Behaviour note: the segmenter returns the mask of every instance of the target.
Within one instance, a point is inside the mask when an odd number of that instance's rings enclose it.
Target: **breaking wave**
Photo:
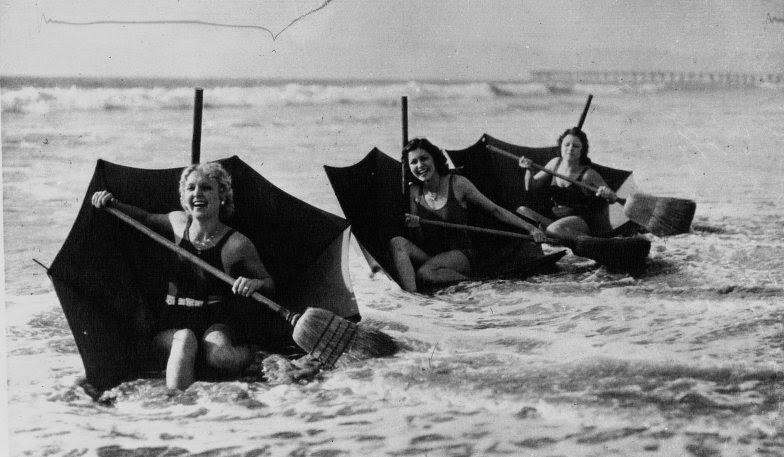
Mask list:
[[[205,99],[205,108],[241,108],[344,104],[370,104],[385,105],[396,104],[403,95],[420,99],[486,99],[501,96],[547,93],[547,88],[541,84],[505,84],[496,86],[489,83],[438,83],[416,82],[358,84],[289,82],[254,85],[226,85],[209,88],[209,100]],[[168,110],[190,110],[193,105],[193,88],[185,85],[178,87],[85,87],[75,84],[67,87],[61,86],[52,87],[29,85],[2,91],[2,112],[7,113],[44,113],[54,111]]]
[[[386,106],[397,104],[401,96],[424,100],[488,100],[498,98],[531,97],[564,94],[597,94],[612,95],[631,92],[657,92],[671,90],[669,85],[649,83],[643,84],[615,83],[593,84],[589,83],[539,80],[525,80],[517,82],[504,82],[348,81],[328,81],[322,82],[288,81],[217,80],[205,85],[209,90],[209,97],[204,100],[205,108],[241,108],[349,104],[371,104]],[[193,81],[181,80],[111,79],[107,80],[75,79],[16,78],[3,80],[2,113],[43,113],[59,111],[168,110],[190,110],[193,105],[193,88],[198,84]]]

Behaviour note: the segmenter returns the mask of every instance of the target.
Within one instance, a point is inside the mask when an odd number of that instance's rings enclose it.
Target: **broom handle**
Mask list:
[[[565,175],[555,172],[533,162],[531,165],[535,169],[543,171],[578,186],[596,193],[599,189]],[[492,145],[485,146],[491,151],[519,162],[520,158],[507,151]],[[615,202],[625,205],[626,199],[618,197]]]
[[[420,218],[420,223],[423,224],[437,226],[447,228],[460,229],[469,231],[513,238],[518,238],[528,240],[534,240],[532,236],[514,232],[486,228],[468,225],[451,223]],[[557,239],[546,238],[546,242],[550,244],[561,244]],[[412,214],[406,213],[406,216],[413,216]]]
[[[174,243],[131,217],[118,209],[110,207],[105,207],[105,210],[138,230],[170,250],[185,258],[204,270],[230,285],[234,285],[235,279],[221,270],[211,265],[202,259]],[[297,321],[291,322],[295,314],[279,305],[258,292],[254,292],[251,296],[253,299],[266,306],[271,310],[279,314],[293,325]]]

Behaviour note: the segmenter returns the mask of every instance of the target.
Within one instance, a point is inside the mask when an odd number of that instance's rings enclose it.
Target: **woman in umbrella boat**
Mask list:
[[[549,161],[544,168],[559,174],[564,175],[596,188],[595,194],[543,171],[534,174],[531,169],[533,162],[524,156],[519,161],[519,166],[526,169],[525,180],[526,192],[549,192],[552,206],[545,215],[524,206],[517,208],[517,213],[539,224],[549,236],[563,241],[572,242],[583,236],[604,236],[612,230],[610,223],[608,203],[614,203],[618,198],[597,172],[591,168],[591,161],[588,157],[589,143],[586,135],[580,128],[570,128],[558,137],[559,156]]]
[[[415,230],[417,243],[401,236],[390,239],[391,254],[399,281],[404,290],[412,292],[417,290],[417,285],[435,285],[451,283],[469,279],[477,254],[467,233],[461,230],[422,228],[419,224],[419,218],[466,225],[468,204],[478,207],[498,220],[531,234],[535,242],[544,242],[545,236],[541,230],[507,210],[497,205],[478,191],[468,179],[450,172],[444,152],[425,138],[417,138],[410,141],[403,149],[403,160],[407,165],[407,180],[413,183],[410,189],[410,200],[413,216],[407,218],[407,226]]]
[[[166,384],[169,389],[186,389],[194,380],[197,367],[203,366],[219,375],[237,375],[253,361],[253,353],[248,347],[236,345],[233,340],[242,324],[242,316],[232,313],[229,303],[232,294],[249,298],[255,291],[267,295],[274,293],[274,282],[266,270],[253,243],[245,236],[221,222],[232,214],[234,207],[231,177],[219,163],[189,165],[182,173],[179,185],[180,201],[183,210],[162,214],[151,214],[139,208],[119,202],[107,191],[96,192],[91,199],[96,209],[111,205],[159,232],[174,238],[176,244],[230,275],[238,277],[231,287],[176,255],[169,271],[169,282],[165,308],[156,326],[152,349],[161,361],[165,360]]]

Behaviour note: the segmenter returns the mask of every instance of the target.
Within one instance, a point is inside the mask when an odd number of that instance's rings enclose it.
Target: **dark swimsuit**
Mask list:
[[[600,234],[609,230],[609,221],[604,221],[605,215],[604,207],[607,201],[593,195],[587,195],[579,186],[572,184],[563,187],[556,184],[556,178],[552,175],[549,189],[552,206],[548,217],[555,220],[570,216],[578,216],[586,222],[593,234]],[[581,182],[591,167],[585,166],[580,172],[576,180]],[[560,157],[555,166],[556,171],[560,165],[562,159]]]
[[[215,324],[226,325],[221,330],[228,333],[234,343],[260,345],[271,351],[291,351],[294,346],[289,323],[279,315],[252,300],[236,296],[231,290],[231,286],[178,255],[173,255],[169,277],[168,291],[157,327],[157,331],[176,329],[191,329],[200,341],[208,329]],[[178,245],[221,271],[227,271],[222,261],[222,249],[235,231],[230,228],[213,247],[202,250],[197,249],[188,237],[191,220],[189,220]],[[206,373],[211,376],[216,374],[204,365],[203,346],[199,344],[196,368],[200,373]],[[161,363],[153,359],[150,364]],[[158,365],[149,365],[157,369]]]
[[[463,253],[473,266],[476,259],[476,251],[466,231],[421,224],[421,236],[419,240],[420,247],[431,256],[448,251],[457,250]],[[450,173],[447,199],[446,203],[442,208],[435,210],[430,208],[420,201],[423,197],[422,192],[415,200],[412,194],[412,212],[423,219],[467,225],[468,219],[468,211],[462,207],[454,195],[453,186],[453,177]]]
[[[168,291],[163,319],[163,327],[167,329],[190,329],[200,338],[211,325],[218,323],[228,324],[227,310],[225,304],[232,293],[229,285],[183,258],[176,256],[169,280]],[[189,218],[181,240],[177,245],[189,252],[196,255],[217,269],[225,271],[221,256],[222,248],[235,230],[231,228],[213,247],[202,250],[197,249],[189,239],[189,228],[192,222]]]

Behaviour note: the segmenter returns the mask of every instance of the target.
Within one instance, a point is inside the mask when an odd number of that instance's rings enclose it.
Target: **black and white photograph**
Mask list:
[[[15,457],[311,456],[784,457],[784,160],[784,0],[556,0],[545,2],[501,0],[138,0],[7,0],[0,4],[0,79],[4,303],[0,339],[0,454]]]

